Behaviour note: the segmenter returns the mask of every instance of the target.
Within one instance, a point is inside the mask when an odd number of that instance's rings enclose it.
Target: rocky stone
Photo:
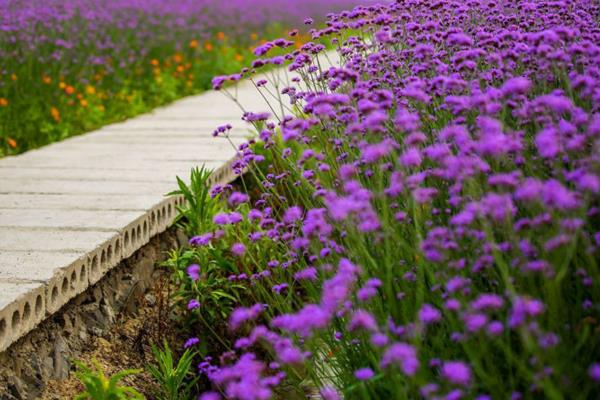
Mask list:
[[[70,365],[69,348],[67,343],[62,336],[58,336],[54,344],[53,361],[53,378],[64,379],[69,376]]]
[[[10,376],[8,380],[8,395],[13,396],[9,398],[24,400],[28,399],[27,391],[25,385],[20,379],[15,376]]]
[[[156,304],[156,296],[151,293],[149,293],[145,295],[145,299],[148,305],[153,306]]]

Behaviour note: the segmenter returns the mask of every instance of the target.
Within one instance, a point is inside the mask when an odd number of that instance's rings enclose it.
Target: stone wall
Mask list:
[[[64,379],[68,376],[72,366],[72,360],[77,359],[92,337],[104,335],[118,319],[135,314],[143,301],[147,300],[146,292],[153,284],[161,272],[156,268],[158,263],[165,259],[167,251],[182,245],[187,239],[173,227],[161,234],[156,236],[147,244],[121,263],[94,285],[73,299],[32,331],[9,347],[6,351],[0,354],[0,400],[27,399],[34,399],[39,397],[49,379]]]

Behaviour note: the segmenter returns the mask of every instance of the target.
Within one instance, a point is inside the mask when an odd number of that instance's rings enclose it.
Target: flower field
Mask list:
[[[322,15],[326,12],[353,3],[346,0],[328,1],[326,5],[316,0],[290,2],[283,0],[197,0],[168,1],[162,0],[20,0],[0,2],[0,155],[14,154],[96,128],[102,125],[147,111],[157,106],[210,87],[210,80],[214,75],[234,72],[249,64],[252,49],[266,40],[285,33],[284,26],[301,24],[306,15]],[[301,33],[292,39],[297,47],[308,38]]]
[[[259,110],[247,110],[245,117],[257,127],[257,137],[241,147],[233,169],[240,173],[240,184],[205,188],[206,172],[196,171],[190,187],[180,185],[189,202],[179,221],[192,237],[189,248],[174,252],[169,262],[178,291],[175,295],[189,339],[185,347],[198,355],[198,373],[205,388],[199,399],[321,398],[326,399],[590,399],[600,397],[600,46],[600,6],[595,1],[501,1],[403,0],[330,15],[325,29],[311,31],[312,39],[331,40],[343,61],[343,67],[322,68],[316,60],[326,47],[308,42],[285,57],[289,68],[303,77],[282,90],[286,101],[272,106],[289,114],[282,119]],[[260,46],[261,65],[275,63],[269,51],[278,46],[272,42]],[[214,78],[214,88],[225,92],[234,75]],[[228,127],[221,127],[215,134],[227,136]],[[258,67],[242,74],[250,78]]]

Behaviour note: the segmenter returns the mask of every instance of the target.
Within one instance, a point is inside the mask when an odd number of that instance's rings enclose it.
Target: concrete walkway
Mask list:
[[[72,298],[103,277],[108,271],[149,241],[151,237],[165,230],[176,216],[176,206],[182,204],[182,198],[164,197],[167,192],[176,189],[175,175],[188,179],[191,167],[204,165],[214,170],[213,182],[230,180],[231,176],[227,164],[235,156],[235,150],[226,139],[210,136],[216,126],[227,123],[235,125],[230,135],[235,143],[241,143],[249,132],[249,126],[240,120],[241,109],[220,92],[208,92],[202,95],[186,98],[149,114],[14,157],[0,159],[0,352],[32,329],[45,318],[58,310]],[[237,86],[237,95],[242,106],[249,111],[263,111],[268,109],[264,100],[248,81]],[[272,74],[282,79],[286,74],[281,70]]]

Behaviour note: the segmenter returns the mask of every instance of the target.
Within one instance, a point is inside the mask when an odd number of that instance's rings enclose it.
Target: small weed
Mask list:
[[[189,236],[201,231],[206,225],[210,223],[211,219],[220,205],[217,197],[211,198],[208,181],[212,171],[209,170],[204,167],[192,169],[190,176],[190,185],[187,185],[181,178],[177,177],[177,182],[180,189],[167,194],[171,196],[182,195],[186,201],[186,205],[182,207],[178,207],[179,214],[175,222],[179,222],[185,218],[186,224],[180,224]]]
[[[164,349],[160,349],[153,344],[152,350],[155,360],[155,364],[151,364],[146,367],[148,371],[158,383],[159,387],[155,397],[159,400],[186,400],[192,398],[192,391],[199,378],[198,376],[194,377],[194,374],[191,368],[193,363],[195,353],[189,349],[185,351],[176,364],[174,356],[166,340],[163,345]]]
[[[85,391],[76,396],[74,400],[113,400],[136,399],[144,399],[144,396],[133,388],[121,385],[120,381],[127,376],[133,375],[142,371],[140,370],[125,370],[117,373],[111,376],[107,376],[104,372],[99,362],[94,359],[93,362],[94,366],[91,368],[84,364],[76,361],[77,369],[76,376],[85,387]]]

